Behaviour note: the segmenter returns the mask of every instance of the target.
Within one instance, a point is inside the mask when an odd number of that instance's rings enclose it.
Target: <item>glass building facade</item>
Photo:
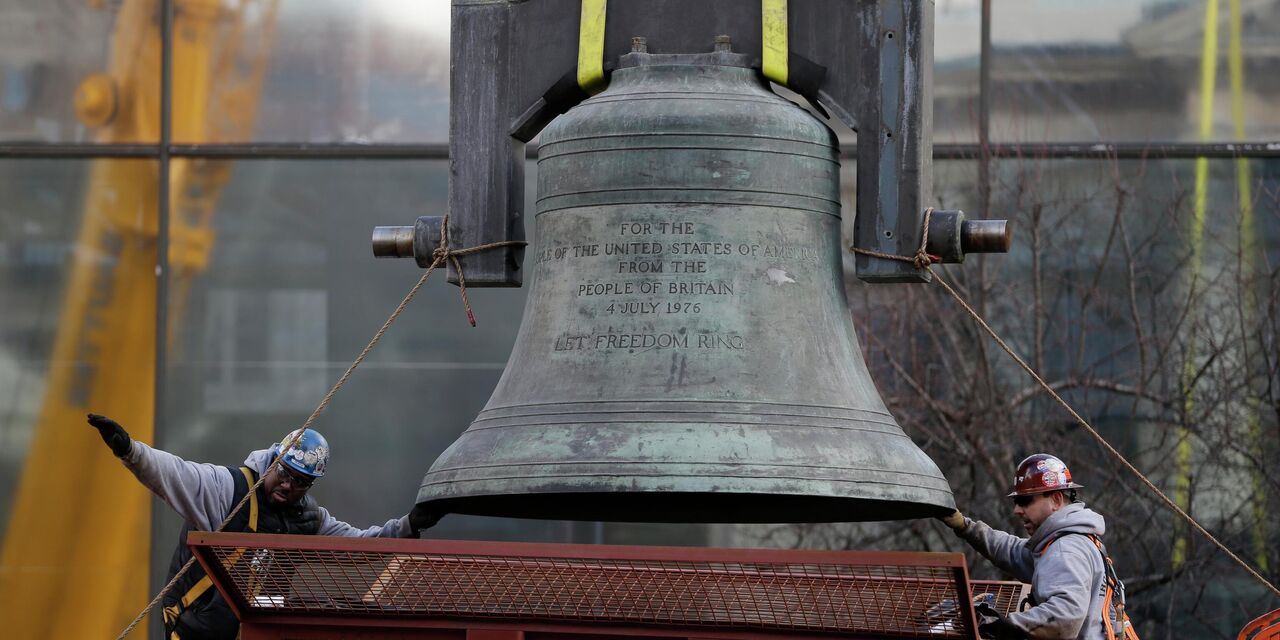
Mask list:
[[[0,2],[0,528],[6,543],[0,590],[57,572],[70,585],[108,571],[133,571],[100,629],[116,633],[162,584],[182,521],[125,474],[77,417],[83,410],[127,416],[130,432],[186,459],[234,465],[302,423],[421,274],[412,261],[376,261],[368,250],[371,227],[442,214],[448,203],[449,2],[319,0]],[[936,0],[935,193],[937,205],[1015,222],[1015,251],[945,271],[1108,438],[1273,582],[1280,575],[1280,477],[1266,461],[1280,452],[1275,339],[1280,331],[1280,73],[1280,0]],[[1275,606],[1249,577],[1202,541],[1178,533],[1181,526],[970,331],[967,319],[925,286],[865,286],[849,277],[850,300],[872,373],[899,421],[946,472],[963,510],[1013,529],[1001,491],[1020,452],[1063,450],[1113,524],[1113,548],[1145,637],[1231,635],[1249,618]],[[312,492],[337,517],[362,527],[407,513],[423,473],[483,407],[505,364],[523,312],[525,289],[469,290],[479,328],[468,327],[455,286],[431,281],[314,424],[334,447],[331,470]],[[765,545],[964,550],[925,523],[837,529],[579,523],[450,516],[426,535],[443,538],[702,545]],[[142,545],[148,568],[66,558],[54,567],[18,550],[51,548],[50,526],[77,546]],[[117,538],[94,536],[116,500],[142,503],[144,522]],[[62,615],[67,604],[45,599],[0,601],[0,620]],[[62,637],[67,627],[18,624],[17,637]],[[846,149],[844,211],[853,212],[853,153]],[[914,396],[922,389],[957,412],[930,411]],[[84,482],[117,471],[123,480],[90,493]],[[530,161],[527,193],[533,199],[537,169]],[[92,236],[100,223],[124,232]],[[957,415],[1002,413],[1003,421]],[[975,573],[999,576],[977,559]]]

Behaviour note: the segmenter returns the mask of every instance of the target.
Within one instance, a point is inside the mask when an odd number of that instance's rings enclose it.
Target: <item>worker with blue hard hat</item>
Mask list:
[[[191,462],[132,439],[122,426],[109,418],[89,413],[88,420],[116,456],[147,487],[186,520],[167,575],[171,581],[192,555],[185,542],[190,531],[215,531],[247,495],[249,504],[239,510],[222,531],[360,537],[417,537],[418,532],[406,515],[362,530],[334,518],[307,493],[316,480],[324,476],[330,455],[330,445],[320,433],[311,429],[295,430],[268,448],[251,452],[239,467]],[[162,604],[167,640],[235,639],[239,634],[239,621],[197,563],[165,594]],[[262,483],[255,492],[248,491],[261,479]]]

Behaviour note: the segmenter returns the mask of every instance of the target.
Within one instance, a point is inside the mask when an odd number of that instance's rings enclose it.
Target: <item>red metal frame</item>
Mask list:
[[[761,640],[773,638],[978,638],[970,590],[1000,592],[997,600],[1016,608],[1019,590],[1008,583],[970,583],[962,554],[620,546],[377,539],[192,532],[187,540],[197,558],[242,622],[241,638],[251,640],[285,638],[437,638],[491,640],[570,638],[589,640],[617,637]],[[938,614],[937,602],[951,600],[951,608]]]

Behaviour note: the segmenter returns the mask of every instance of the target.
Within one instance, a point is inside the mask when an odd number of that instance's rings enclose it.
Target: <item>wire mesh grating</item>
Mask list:
[[[802,562],[777,561],[778,551],[767,561],[698,560],[694,549],[687,552],[692,559],[652,559],[423,552],[385,549],[336,549],[246,546],[241,537],[239,545],[202,542],[192,545],[245,615],[263,614],[358,615],[368,617],[428,617],[804,631],[908,637],[974,638],[955,605],[958,588],[965,583],[963,566],[922,564]],[[1019,597],[1007,583],[984,583],[981,592],[996,593],[997,608],[1013,610]],[[894,554],[865,554],[880,560]]]
[[[971,583],[971,593],[975,598],[983,594],[989,593],[994,596],[993,607],[998,611],[1006,615],[1020,610],[1024,599],[1028,598],[1030,594],[1030,585],[1014,581],[1003,581],[975,580]]]

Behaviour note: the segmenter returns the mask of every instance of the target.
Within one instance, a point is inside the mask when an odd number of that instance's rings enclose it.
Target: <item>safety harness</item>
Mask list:
[[[1039,553],[1043,555],[1055,541],[1067,535],[1083,535],[1089,538],[1098,549],[1104,561],[1104,575],[1105,589],[1103,601],[1103,622],[1107,640],[1140,640],[1125,610],[1125,601],[1124,586],[1117,576],[1111,559],[1097,535],[1072,532],[1066,532],[1049,540]],[[1115,629],[1120,626],[1120,633]]]
[[[208,592],[212,585],[212,579],[206,574],[189,588],[182,596],[177,604],[164,607],[162,611],[164,623],[169,632],[168,640],[182,640],[176,630],[176,623],[183,612]],[[259,507],[256,492],[249,490],[248,519],[244,532],[257,532],[258,526]],[[257,479],[248,467],[243,466],[238,469],[244,476],[248,486],[252,488]],[[245,549],[238,549],[227,559],[226,566],[231,566],[237,563],[245,552]]]

